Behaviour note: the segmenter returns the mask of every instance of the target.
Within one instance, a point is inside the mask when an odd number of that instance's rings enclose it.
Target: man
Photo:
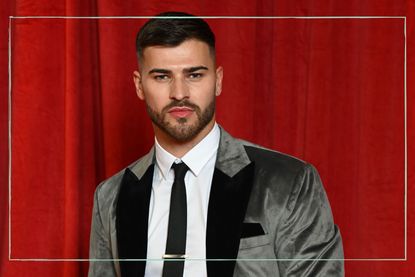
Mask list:
[[[320,276],[343,276],[343,252],[340,234],[333,222],[329,204],[317,172],[311,165],[292,157],[233,138],[215,122],[215,100],[222,90],[223,68],[216,66],[214,35],[205,21],[187,14],[170,12],[151,19],[142,27],[137,36],[137,48],[139,71],[134,71],[134,81],[138,97],[146,103],[147,111],[152,121],[155,135],[155,144],[149,153],[119,173],[104,182],[96,189],[92,223],[90,253],[91,259],[98,259],[90,264],[89,276]]]

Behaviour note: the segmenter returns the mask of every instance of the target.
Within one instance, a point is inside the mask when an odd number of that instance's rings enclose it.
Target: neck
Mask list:
[[[159,144],[167,151],[171,154],[178,158],[181,158],[196,145],[204,138],[206,137],[213,128],[215,124],[214,118],[202,131],[198,133],[195,137],[188,141],[179,141],[171,137],[163,131],[153,124],[155,135]]]

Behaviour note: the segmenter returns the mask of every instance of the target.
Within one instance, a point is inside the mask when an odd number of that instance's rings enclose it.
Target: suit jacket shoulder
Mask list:
[[[118,249],[116,221],[117,203],[121,185],[126,172],[128,171],[133,172],[135,176],[141,178],[147,169],[154,161],[154,149],[152,148],[148,154],[142,157],[121,171],[99,184],[95,190],[90,239],[90,259],[97,260],[90,263],[88,276],[121,276],[120,264],[117,260],[119,258]]]
[[[286,154],[265,148],[243,140],[236,140],[235,143],[241,144],[250,160],[255,163],[255,177],[244,222],[251,228],[254,224],[260,224],[265,234],[241,239],[240,249],[235,270],[235,276],[344,276],[342,242],[339,230],[334,223],[329,202],[317,170],[311,164]],[[276,263],[262,262],[269,259],[275,259]],[[256,263],[244,261],[246,259],[257,259]]]
[[[299,171],[303,169],[308,163],[296,157],[274,150],[263,147],[244,140],[238,140],[243,144],[246,151],[250,159],[256,163],[259,167],[270,170],[275,170],[276,167],[281,168],[281,170],[287,170],[295,174]]]
[[[148,153],[132,163],[128,166],[107,179],[100,183],[96,189],[96,198],[100,204],[100,208],[107,208],[112,206],[116,202],[121,183],[126,169],[130,170],[140,179],[143,175],[147,169],[150,164],[154,163],[154,147]]]

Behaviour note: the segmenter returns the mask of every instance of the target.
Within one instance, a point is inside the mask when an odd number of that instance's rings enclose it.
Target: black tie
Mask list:
[[[187,216],[187,208],[186,191],[184,178],[188,169],[187,165],[183,163],[175,163],[171,166],[174,169],[175,175],[171,193],[170,207],[166,251],[164,257],[166,259],[173,259],[176,261],[170,261],[168,260],[164,262],[163,271],[163,277],[179,277],[183,276],[184,263],[186,244]]]

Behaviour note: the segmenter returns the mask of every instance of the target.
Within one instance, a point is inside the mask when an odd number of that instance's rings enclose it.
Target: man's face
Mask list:
[[[199,40],[189,39],[175,47],[153,46],[145,48],[140,63],[140,72],[134,71],[134,80],[138,97],[146,102],[147,110],[156,132],[160,131],[171,138],[181,142],[189,141],[202,131],[213,124],[215,112],[215,97],[221,93],[222,81],[222,67],[215,69],[215,62],[207,44]]]

